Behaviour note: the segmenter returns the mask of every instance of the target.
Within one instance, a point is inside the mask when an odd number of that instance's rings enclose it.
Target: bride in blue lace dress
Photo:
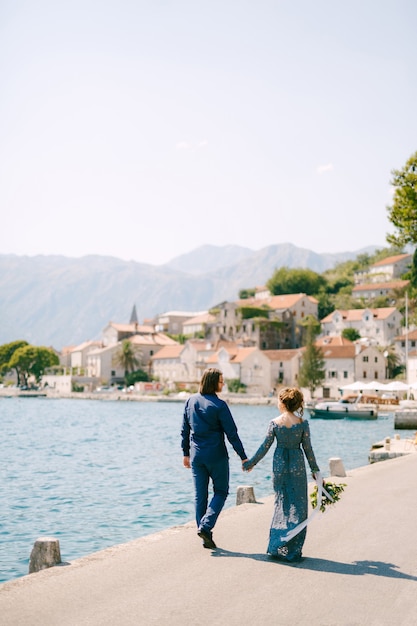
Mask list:
[[[276,558],[289,562],[299,561],[302,557],[302,550],[306,535],[306,526],[301,530],[290,540],[285,540],[286,534],[306,519],[308,514],[307,476],[303,450],[314,478],[319,470],[311,444],[309,424],[302,418],[304,398],[299,388],[285,388],[278,393],[278,407],[281,414],[270,422],[265,439],[253,457],[243,463],[243,470],[250,471],[263,458],[276,439],[276,446],[273,459],[273,485],[275,493],[275,502],[267,553]]]

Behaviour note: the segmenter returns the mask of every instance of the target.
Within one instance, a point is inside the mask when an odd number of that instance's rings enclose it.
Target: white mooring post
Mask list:
[[[346,477],[346,472],[343,463],[341,459],[336,457],[334,457],[329,459],[329,464],[330,474],[331,476],[340,477]]]
[[[33,547],[30,557],[29,568],[29,574],[52,567],[61,563],[61,558],[59,540],[52,537],[41,537],[36,540]]]
[[[238,486],[237,489],[236,505],[247,503],[256,503],[256,500],[253,486]]]

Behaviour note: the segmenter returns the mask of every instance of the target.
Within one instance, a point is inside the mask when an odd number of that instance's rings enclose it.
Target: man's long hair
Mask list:
[[[199,390],[202,395],[209,395],[216,394],[218,390],[220,377],[224,374],[218,369],[214,368],[210,368],[205,370],[202,377]]]

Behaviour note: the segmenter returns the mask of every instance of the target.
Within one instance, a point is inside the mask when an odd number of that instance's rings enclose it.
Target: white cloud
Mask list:
[[[177,142],[176,147],[177,150],[188,150],[192,149],[192,145],[188,142],[184,141],[179,141],[181,142]]]
[[[328,163],[330,164],[318,166],[317,169],[317,173],[321,175],[321,174],[325,173],[334,169],[334,167],[332,163]]]
[[[200,149],[204,148],[208,145],[208,141],[206,140],[202,140],[197,143],[198,144],[193,144],[189,142],[185,141],[181,141],[177,142],[176,147],[177,150],[182,150],[193,151],[196,149]]]

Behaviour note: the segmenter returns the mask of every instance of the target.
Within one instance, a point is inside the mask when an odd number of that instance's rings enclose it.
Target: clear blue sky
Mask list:
[[[386,233],[392,230],[385,207],[392,202],[391,169],[400,168],[417,149],[417,3],[413,0],[269,0],[177,0],[0,0],[0,253],[67,255],[103,254],[158,265],[204,244],[246,246],[256,251],[268,245],[287,242],[319,252],[353,251],[368,245],[386,246]]]

